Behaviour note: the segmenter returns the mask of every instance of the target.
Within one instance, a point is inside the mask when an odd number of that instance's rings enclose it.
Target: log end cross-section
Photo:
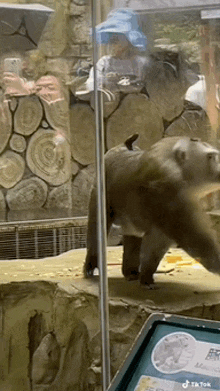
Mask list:
[[[95,126],[95,115],[93,110],[86,104],[78,103],[71,107],[70,112],[70,120],[71,142],[71,150],[73,158],[82,165],[87,165],[95,162],[95,135],[96,131]]]
[[[71,174],[71,157],[70,146],[67,140],[63,137],[57,137],[56,131],[49,129],[44,129],[40,128],[31,138],[28,146],[26,155],[27,163],[31,171],[37,176],[44,180],[48,183],[53,186],[58,186],[66,182],[70,178]]]
[[[27,210],[39,208],[43,206],[46,200],[47,196],[47,191],[48,189],[46,183],[40,179],[36,177],[31,178],[20,181],[14,188],[8,190],[6,198],[8,206],[12,210]]]
[[[14,133],[11,138],[10,141],[10,148],[16,152],[21,153],[25,151],[26,147],[26,141],[24,137],[18,134],[16,134]]]
[[[140,137],[138,145],[143,149],[148,149],[153,144],[161,139],[163,134],[163,123],[162,118],[154,103],[143,94],[128,94],[123,100],[118,108],[111,116],[108,120],[106,132],[107,132],[107,150],[125,141],[131,134],[138,133]]]
[[[23,158],[21,156],[14,152],[10,151],[6,151],[3,155],[0,156],[0,185],[7,189],[12,187],[16,185],[21,179],[23,176],[25,168],[25,162]]]
[[[1,139],[0,146],[0,152],[1,154],[4,150],[7,144],[12,132],[12,118],[10,110],[7,101],[5,101],[0,104],[0,141]]]
[[[39,100],[36,96],[27,96],[29,97],[24,97],[19,99],[19,102],[18,107],[15,113],[14,120],[14,128],[15,132],[25,136],[28,136],[35,132],[39,126],[42,119],[43,111],[42,105],[41,104]]]

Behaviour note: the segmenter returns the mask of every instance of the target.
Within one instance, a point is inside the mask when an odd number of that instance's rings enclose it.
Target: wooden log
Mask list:
[[[39,50],[46,56],[53,57],[61,56],[67,45],[69,41],[69,28],[68,17],[69,13],[68,8],[69,0],[68,1],[56,2],[55,12],[51,14],[41,35],[38,45]]]
[[[79,169],[79,166],[76,161],[72,160],[71,166],[72,168],[72,175],[74,176],[78,173]]]
[[[0,153],[3,152],[7,144],[11,134],[12,130],[12,118],[10,110],[7,101],[4,101],[0,103],[0,141],[1,139],[0,146]]]
[[[56,130],[60,130],[65,131],[68,135],[69,129],[69,110],[67,101],[64,99],[56,101],[50,103],[44,100],[41,100],[44,108],[46,118],[50,125],[50,127]]]
[[[26,147],[26,141],[24,137],[18,134],[13,134],[10,140],[10,148],[16,152],[21,153],[25,151]]]
[[[177,136],[194,137],[199,138],[203,141],[209,141],[211,133],[211,126],[208,118],[204,110],[199,109],[197,110],[188,110],[184,111],[182,115],[172,122],[172,124],[166,129],[165,133],[165,137]]]
[[[19,102],[18,107],[15,113],[14,120],[14,128],[15,132],[25,136],[28,136],[35,132],[41,123],[43,112],[42,106],[39,100],[36,96],[26,96],[28,97],[23,97],[19,99]]]
[[[107,118],[115,111],[119,104],[120,100],[120,95],[121,94],[117,93],[112,94],[112,100],[109,101],[108,96],[106,93],[103,93],[103,114],[104,118]],[[90,103],[91,106],[94,110],[95,108],[95,101],[94,92],[91,92]]]
[[[87,165],[95,161],[95,116],[93,110],[86,104],[79,103],[72,106],[70,110],[70,120],[71,142],[71,151],[72,155],[75,160],[83,165]]]
[[[9,103],[10,110],[14,112],[16,110],[18,103],[18,101],[16,97],[11,97]]]
[[[72,211],[73,215],[77,216],[87,215],[89,202],[90,192],[94,180],[95,174],[95,167],[93,163],[80,171],[74,180],[72,184]]]
[[[139,133],[140,137],[138,145],[144,149],[148,149],[153,144],[162,138],[163,130],[163,123],[162,118],[154,103],[147,98],[145,94],[129,94],[124,98],[119,107],[110,117],[107,122],[106,134],[107,138],[107,150],[125,141],[127,137],[135,133]]]
[[[72,217],[71,210],[67,209],[57,209],[59,208],[51,209],[45,209],[45,205],[44,207],[34,209],[24,210],[8,210],[7,213],[7,221],[25,221],[36,220],[55,219],[62,219]],[[0,212],[0,219],[2,219],[1,214]],[[44,254],[42,254],[43,258]]]
[[[49,192],[47,201],[45,205],[45,208],[50,209],[71,209],[72,207],[72,195],[71,184],[69,180],[68,182],[64,184],[53,189]]]
[[[49,128],[49,125],[47,121],[45,120],[43,120],[41,124],[41,127],[45,129]]]
[[[1,217],[1,212],[5,211],[6,209],[6,203],[4,195],[2,191],[0,189],[0,215]]]
[[[23,176],[25,168],[25,162],[23,158],[21,156],[14,152],[10,151],[6,151],[3,155],[0,156],[0,185],[7,189],[11,188],[17,184],[21,179]]]
[[[187,62],[182,57],[180,54],[170,51],[165,50],[154,54],[153,58],[146,71],[146,89],[151,100],[155,103],[163,118],[168,121],[172,121],[176,117],[181,114],[184,104],[184,96],[190,84],[190,83],[187,77],[189,70]]]
[[[42,207],[46,201],[48,188],[45,182],[40,179],[36,177],[31,178],[22,180],[15,186],[11,189],[9,189],[6,196],[6,200],[10,210],[27,210],[36,209]]]
[[[70,146],[68,142],[62,135],[58,135],[54,130],[50,129],[44,129],[40,128],[37,132],[33,134],[30,140],[27,150],[26,157],[27,163],[31,171],[36,175],[43,179],[50,184],[54,186],[58,186],[66,182],[70,178],[71,174],[71,157]]]

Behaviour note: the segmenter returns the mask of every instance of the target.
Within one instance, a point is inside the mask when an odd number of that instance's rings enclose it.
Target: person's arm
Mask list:
[[[98,87],[101,87],[104,81],[105,77],[105,67],[107,55],[99,59],[96,65],[97,71],[97,79]],[[86,82],[87,87],[90,91],[94,90],[94,70],[93,66],[90,70],[89,77]]]
[[[34,81],[27,81],[16,74],[9,72],[5,72],[3,75],[3,80],[5,92],[6,95],[12,96],[16,96],[29,95],[35,93],[35,85]]]
[[[149,59],[147,57],[141,56],[137,56],[136,58],[138,74],[137,73],[137,78],[142,81],[144,81],[145,80],[146,70],[149,65]]]

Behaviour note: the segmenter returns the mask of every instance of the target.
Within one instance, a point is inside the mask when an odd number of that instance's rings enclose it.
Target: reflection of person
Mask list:
[[[185,99],[198,105],[204,109],[205,110],[207,109],[206,94],[206,84],[205,77],[202,75],[199,76],[199,81],[189,87],[186,93],[185,98]]]
[[[52,75],[46,75],[41,77],[36,81],[29,81],[11,72],[4,72],[3,79],[4,85],[4,89],[6,98],[12,96],[25,96],[29,95],[34,94],[38,95],[41,99],[49,103],[60,101],[62,101],[65,99],[63,90],[62,89],[61,84],[58,78]]]
[[[63,95],[61,86],[59,80],[55,76],[51,75],[46,75],[39,78],[35,84],[36,92],[36,93],[40,98],[44,100],[48,103],[50,103],[64,100],[64,95]]]
[[[46,62],[45,58],[39,50],[32,50],[34,51],[29,51],[23,56],[14,55],[16,56],[10,55],[14,58],[20,60],[21,64],[21,68],[19,73],[14,73],[13,71],[4,69],[3,72],[3,82],[4,92],[6,97],[15,96],[22,96],[29,95],[35,93],[35,80],[39,79],[46,71]]]
[[[140,91],[143,87],[141,83],[143,81],[145,68],[148,62],[146,56],[141,55],[141,52],[146,52],[147,39],[139,27],[136,13],[129,9],[119,9],[109,13],[107,20],[96,27],[96,34],[97,42],[101,44],[109,45],[110,53],[111,54],[101,57],[97,64],[97,75],[98,87],[106,88],[113,92],[119,91],[128,92],[133,92],[133,87]],[[91,68],[89,77],[86,83],[88,89],[92,91],[94,87],[94,70]]]
[[[33,81],[27,81],[16,74],[11,72],[4,72],[3,76],[3,80],[5,93],[6,96],[17,96],[30,95],[30,94],[35,92],[35,85]]]

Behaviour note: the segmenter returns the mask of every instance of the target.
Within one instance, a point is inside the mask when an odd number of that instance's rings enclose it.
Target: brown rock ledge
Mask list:
[[[71,250],[57,257],[38,260],[0,261],[0,391],[69,391],[96,391],[100,390],[101,376],[98,294],[98,275],[91,279],[83,279],[82,268],[85,256],[85,249]],[[175,248],[161,263],[159,269],[167,273],[156,274],[155,279],[158,290],[149,290],[139,285],[138,281],[128,283],[121,274],[121,263],[122,247],[108,247],[109,304],[110,318],[111,361],[112,376],[114,375],[144,322],[152,312],[162,312],[180,314],[207,319],[220,320],[220,278],[209,273],[181,250]],[[172,263],[176,256],[178,263]]]

